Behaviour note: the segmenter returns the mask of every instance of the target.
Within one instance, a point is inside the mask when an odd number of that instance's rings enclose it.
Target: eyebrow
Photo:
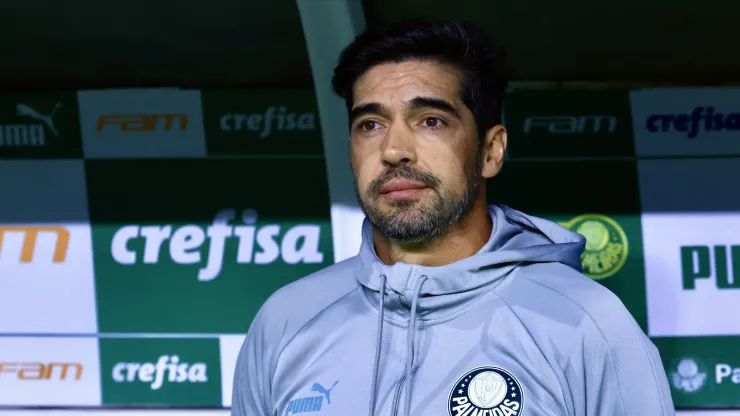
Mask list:
[[[414,97],[409,103],[409,107],[412,109],[431,108],[439,110],[447,113],[459,119],[461,118],[459,113],[452,104],[442,99],[437,98],[425,97]]]
[[[349,119],[350,125],[358,118],[364,115],[373,114],[377,115],[386,116],[390,114],[390,110],[385,106],[379,103],[366,103],[358,106],[352,109],[350,113]]]
[[[419,96],[414,98],[407,102],[408,107],[413,110],[425,108],[433,108],[444,112],[459,119],[461,118],[459,113],[453,105],[443,99],[428,97],[423,97]],[[391,112],[387,107],[379,103],[366,103],[353,108],[350,113],[349,122],[351,124],[358,118],[364,115],[373,114],[388,117]]]

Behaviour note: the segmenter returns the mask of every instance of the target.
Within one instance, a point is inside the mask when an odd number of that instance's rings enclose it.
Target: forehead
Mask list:
[[[460,77],[457,71],[451,66],[431,61],[405,61],[400,63],[386,63],[374,66],[367,71],[355,82],[353,90],[353,106],[374,102],[388,105],[405,102],[419,96],[423,96],[441,98],[453,102],[459,102]]]

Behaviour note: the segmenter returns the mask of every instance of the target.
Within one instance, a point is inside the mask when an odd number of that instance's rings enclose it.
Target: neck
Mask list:
[[[492,223],[484,197],[478,199],[469,212],[443,236],[437,238],[432,241],[419,244],[401,245],[385,237],[374,229],[374,238],[376,254],[380,260],[386,264],[393,264],[400,262],[425,266],[441,266],[455,262],[471,256],[478,252],[489,239],[492,231]]]

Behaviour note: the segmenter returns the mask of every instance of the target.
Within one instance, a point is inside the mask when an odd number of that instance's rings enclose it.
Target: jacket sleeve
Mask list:
[[[642,331],[630,315],[613,321],[609,328],[595,328],[593,335],[586,343],[583,360],[585,380],[585,416],[675,416],[675,411],[666,374],[657,349],[651,341]]]
[[[272,416],[270,395],[271,389],[271,355],[270,348],[267,344],[266,327],[263,317],[262,309],[254,319],[249,329],[246,337],[237,357],[233,382],[231,416]]]

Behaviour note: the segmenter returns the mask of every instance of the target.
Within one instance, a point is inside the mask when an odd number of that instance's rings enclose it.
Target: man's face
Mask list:
[[[461,100],[459,75],[453,68],[431,61],[406,61],[375,66],[358,79],[354,86],[354,98],[351,116],[351,159],[357,196],[361,207],[370,221],[380,233],[399,243],[422,243],[446,233],[473,206],[481,178],[481,162],[474,116]]]

